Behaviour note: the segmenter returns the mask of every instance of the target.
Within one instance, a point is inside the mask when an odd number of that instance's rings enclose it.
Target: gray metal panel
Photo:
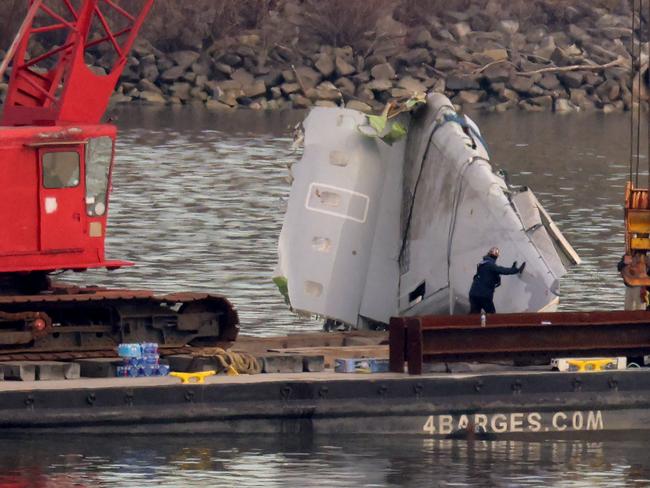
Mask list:
[[[294,180],[280,243],[281,273],[288,278],[289,294],[292,305],[295,309],[336,319],[356,325],[358,321],[373,249],[377,255],[393,253],[390,237],[375,244],[375,229],[378,220],[388,160],[382,152],[383,143],[362,135],[357,127],[365,122],[365,116],[353,110],[316,108],[312,111],[305,122],[305,149],[303,157],[293,168]],[[374,290],[371,302],[382,303],[384,310],[392,298],[383,291],[392,290],[389,295],[396,296],[397,273],[386,269],[380,258],[372,267],[373,279],[384,279],[384,286]],[[367,305],[365,312],[369,317],[378,316]],[[381,229],[387,230],[392,225],[382,219]],[[388,315],[385,310],[380,316],[387,319]],[[400,161],[390,163],[400,166]]]
[[[375,231],[366,283],[360,311],[360,315],[386,324],[397,309],[399,274],[398,259],[400,247],[400,218],[402,174],[403,167],[402,162],[405,146],[405,140],[390,147],[386,145],[380,147],[381,156],[387,161],[385,182],[380,196],[378,220]]]
[[[431,95],[428,100],[427,113],[411,125],[405,167],[405,207],[410,205],[408,197],[413,194],[422,162],[423,166],[416,194],[410,226],[407,257],[401,278],[399,313],[411,314],[461,312],[468,309],[468,293],[477,263],[491,246],[501,247],[502,265],[509,266],[513,261],[528,262],[523,276],[504,277],[502,287],[496,292],[495,303],[500,312],[535,311],[548,307],[556,301],[557,281],[565,269],[550,269],[546,258],[530,240],[519,217],[504,192],[505,182],[493,173],[483,147],[479,144],[473,149],[473,141],[456,122],[444,122],[443,115],[453,113],[446,98],[441,95]],[[409,302],[409,296],[422,282],[426,283],[426,294],[419,303]],[[426,149],[433,126],[435,131],[428,150]],[[551,249],[549,259],[555,259],[557,254]],[[449,288],[454,292],[449,300]]]

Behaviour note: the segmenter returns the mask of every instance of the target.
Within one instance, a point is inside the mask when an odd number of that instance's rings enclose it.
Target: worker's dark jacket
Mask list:
[[[496,287],[500,286],[501,282],[500,275],[510,275],[518,273],[518,268],[514,267],[509,268],[498,266],[494,257],[486,255],[478,265],[476,275],[474,276],[472,285],[469,294],[471,296],[492,298]]]

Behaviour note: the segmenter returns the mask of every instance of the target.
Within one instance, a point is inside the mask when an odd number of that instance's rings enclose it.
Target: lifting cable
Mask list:
[[[632,0],[632,25],[631,48],[631,59],[630,74],[632,85],[631,84],[630,119],[630,142],[629,165],[629,181],[632,182],[633,178],[634,152],[634,104],[635,98],[634,85],[635,73],[636,53],[635,55],[636,47],[636,43],[635,39],[636,31],[636,0]]]
[[[650,2],[648,2],[648,10],[646,14],[646,36],[649,42],[648,62],[646,66],[646,81],[642,73],[643,35],[643,15],[644,11],[643,0],[632,0],[632,24],[631,49],[631,64],[630,68],[631,84],[630,117],[630,154],[629,181],[634,183],[634,187],[638,188],[639,184],[641,140],[641,126],[642,104],[641,86],[645,81],[650,85]],[[647,96],[649,104],[647,119],[647,132],[648,148],[646,157],[648,165],[648,188],[650,188],[650,97]],[[649,90],[646,95],[650,95]]]
[[[648,146],[646,154],[646,158],[648,174],[647,183],[648,194],[650,194],[650,99],[648,89],[646,89],[646,96],[648,104],[648,107],[646,115],[647,138]],[[648,9],[646,12],[646,36],[648,47],[648,57],[646,69],[646,79],[647,83],[650,83],[650,2],[648,2]],[[641,67],[639,67],[639,106],[641,106],[640,99],[642,77],[641,76]],[[639,24],[641,29],[642,11],[643,0],[640,0],[640,7]],[[641,62],[641,38],[639,38],[639,65]],[[640,108],[639,109],[639,127],[640,125]],[[650,199],[648,199],[647,205],[650,204]]]

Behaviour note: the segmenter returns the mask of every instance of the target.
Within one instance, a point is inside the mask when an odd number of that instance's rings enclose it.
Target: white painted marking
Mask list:
[[[306,198],[305,207],[309,210],[354,221],[360,223],[365,223],[366,221],[369,209],[369,196],[343,188],[316,182],[310,184]],[[324,189],[331,190],[338,193],[339,200],[336,205],[346,209],[347,211],[354,210],[353,202],[357,201],[360,205],[358,215],[354,215],[342,211],[328,210],[321,208],[326,205],[332,206],[332,201],[331,192],[323,191]],[[323,195],[329,197],[324,199]]]
[[[58,203],[56,198],[54,197],[46,197],[45,200],[44,204],[45,210],[47,214],[52,214],[56,212],[58,208]]]

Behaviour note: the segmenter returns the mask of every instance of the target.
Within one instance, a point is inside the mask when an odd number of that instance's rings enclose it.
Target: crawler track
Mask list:
[[[97,353],[103,351],[113,351],[116,345],[123,342],[157,342],[162,349],[188,346],[213,346],[236,341],[239,329],[238,313],[226,298],[216,295],[197,293],[179,293],[157,296],[150,291],[138,290],[115,290],[95,288],[72,288],[39,295],[24,296],[18,295],[0,296],[0,357],[24,357],[42,354],[52,358],[54,354],[67,355]]]

